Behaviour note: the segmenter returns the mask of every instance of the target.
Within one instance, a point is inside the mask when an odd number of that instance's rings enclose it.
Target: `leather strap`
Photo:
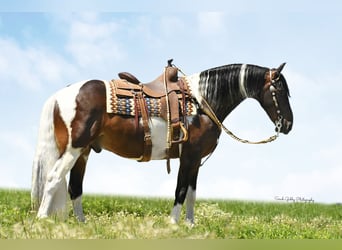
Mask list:
[[[137,100],[139,104],[141,112],[141,115],[144,133],[144,151],[141,159],[138,160],[141,162],[145,162],[150,161],[151,157],[152,150],[152,146],[151,135],[148,118],[148,113],[145,100],[142,93],[138,91],[137,96]]]

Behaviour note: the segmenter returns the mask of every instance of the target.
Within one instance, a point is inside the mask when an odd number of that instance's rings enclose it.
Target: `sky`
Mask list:
[[[102,1],[83,1],[81,6],[79,1],[34,1],[29,5],[22,5],[28,1],[12,1],[0,6],[0,188],[11,188],[30,189],[32,163],[37,140],[40,113],[44,102],[53,93],[69,84],[89,79],[109,80],[117,77],[119,71],[133,72],[142,81],[150,81],[160,74],[168,59],[173,58],[175,64],[188,75],[221,65],[236,63],[248,63],[272,68],[286,62],[283,72],[290,89],[290,101],[294,115],[293,130],[287,135],[282,135],[276,141],[266,145],[248,145],[239,143],[223,133],[216,151],[200,169],[197,188],[197,197],[231,199],[274,201],[276,196],[286,196],[312,198],[315,202],[332,203],[342,203],[342,133],[341,126],[342,60],[342,4],[338,1],[326,1],[320,4],[309,1],[284,1],[277,3],[269,1],[177,1],[156,5],[151,1]],[[154,161],[141,163],[123,158],[103,150],[101,154],[91,153],[88,163],[84,183],[84,193],[143,196],[174,197],[179,160],[171,160],[171,175],[167,174],[165,161]],[[252,140],[264,139],[274,134],[274,126],[256,101],[248,99],[238,106],[223,123],[240,137]]]

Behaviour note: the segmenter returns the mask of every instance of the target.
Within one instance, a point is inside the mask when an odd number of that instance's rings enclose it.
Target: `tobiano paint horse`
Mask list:
[[[137,124],[134,117],[106,113],[106,81],[96,80],[88,80],[71,85],[57,92],[47,100],[42,110],[38,140],[33,166],[31,199],[33,207],[38,210],[37,217],[43,218],[53,214],[65,215],[68,192],[71,199],[75,216],[80,222],[85,220],[82,205],[82,184],[87,162],[91,149],[97,152],[105,149],[123,157],[134,159],[140,159],[143,153],[144,141],[144,132],[141,126],[141,121]],[[221,133],[221,128],[203,111],[202,106],[204,100],[211,108],[213,112],[221,123],[234,108],[247,98],[253,98],[257,100],[275,125],[277,131],[286,134],[290,132],[293,124],[293,116],[289,101],[289,89],[285,79],[281,73],[284,64],[277,68],[270,69],[265,67],[243,64],[233,64],[213,68],[185,77],[190,87],[193,98],[197,103],[197,110],[195,114],[187,117],[188,125],[188,139],[179,146],[179,155],[171,155],[171,158],[180,158],[174,205],[171,211],[171,221],[175,223],[179,221],[182,205],[186,200],[186,220],[194,223],[194,207],[196,196],[197,178],[202,159],[214,151]],[[159,117],[150,117],[149,122],[151,133],[152,147],[151,160],[166,159],[165,145],[167,125],[165,120]],[[68,188],[66,181],[66,176],[70,172]]]

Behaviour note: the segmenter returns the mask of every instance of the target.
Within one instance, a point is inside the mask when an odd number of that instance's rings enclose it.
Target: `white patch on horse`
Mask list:
[[[205,85],[205,89],[207,89],[209,85],[209,80],[210,76],[209,71],[208,69],[207,79],[206,77]]]
[[[85,221],[85,217],[83,212],[82,201],[82,195],[76,198],[77,199],[72,200],[73,209],[75,216],[78,220],[79,221],[83,222]]]
[[[75,116],[76,110],[76,97],[78,94],[80,89],[88,80],[86,81],[82,81],[71,85],[58,91],[55,96],[58,103],[61,114],[60,114],[65,123],[67,127],[69,132],[71,131],[71,123]]]
[[[196,190],[195,190],[190,186],[188,186],[188,188],[186,198],[186,220],[192,224],[194,224],[194,209],[196,198]]]
[[[190,186],[188,186],[188,188],[186,196],[186,219],[191,225],[194,224],[194,208],[196,197],[196,190],[195,190]],[[180,217],[182,206],[182,204],[178,203],[173,207],[173,208],[170,215],[171,219],[171,223],[174,224],[178,223]]]
[[[171,212],[171,216],[170,214],[171,220],[169,221],[173,224],[179,223],[178,222],[180,217],[182,206],[182,204],[178,204],[180,203],[176,204],[173,208]]]
[[[239,77],[239,88],[240,92],[245,99],[246,97],[247,99],[248,95],[245,84],[245,79],[247,64],[243,64],[241,67]]]
[[[216,70],[215,79],[215,85],[214,92],[213,96],[219,96],[217,95],[218,87],[218,76],[219,78],[218,73]],[[207,87],[208,89],[208,86]]]
[[[189,87],[191,91],[192,95],[198,102],[199,103],[201,103],[202,99],[202,95],[201,95],[199,87],[200,75],[201,74],[197,73],[186,77],[187,82],[189,83]]]
[[[167,125],[166,121],[162,118],[158,117],[151,117],[150,120],[150,125],[151,137],[152,145],[151,160],[158,160],[165,159],[166,155],[166,151],[165,150],[167,147]]]
[[[103,81],[104,84],[106,89],[106,112],[109,113],[113,113],[112,100],[112,94],[111,83],[107,81]]]
[[[151,160],[161,160],[166,158],[167,157],[166,150],[168,146],[167,143],[167,123],[163,118],[159,117],[150,117],[150,121],[149,126],[150,124],[151,137],[152,145]],[[193,118],[195,116],[187,116],[187,118],[188,124],[192,124]],[[182,150],[182,144],[179,144],[179,154],[181,154]],[[180,131],[180,135],[181,139],[183,137],[183,133],[181,132]],[[142,123],[141,121],[139,122]],[[143,126],[142,124],[140,125]]]

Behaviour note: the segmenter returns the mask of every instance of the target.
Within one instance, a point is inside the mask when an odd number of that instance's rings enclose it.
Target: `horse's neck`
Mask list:
[[[247,78],[247,65],[233,65],[228,69],[226,68],[217,70],[205,71],[197,75],[191,76],[193,82],[197,82],[198,86],[196,87],[195,96],[200,103],[202,98],[204,98],[213,110],[218,118],[222,121],[244,100],[247,98],[253,98],[257,99],[257,95],[259,86],[257,82],[252,82],[249,76]]]

